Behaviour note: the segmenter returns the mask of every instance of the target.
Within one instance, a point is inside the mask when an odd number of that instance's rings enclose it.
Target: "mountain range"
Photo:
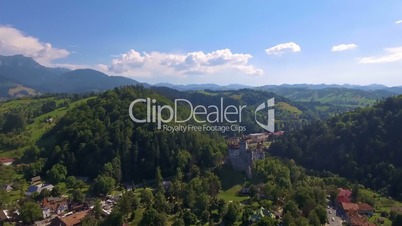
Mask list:
[[[30,95],[36,95],[42,93],[70,93],[97,92],[127,85],[134,85],[141,84],[147,88],[151,85],[139,82],[132,79],[120,76],[110,76],[102,72],[91,69],[84,69],[72,70],[64,68],[52,68],[41,65],[31,58],[21,55],[16,55],[12,56],[0,56],[0,99],[6,99]],[[345,84],[341,85],[335,84],[297,84],[267,85],[256,87],[238,84],[232,84],[223,86],[215,84],[195,84],[179,85],[167,83],[160,83],[153,85],[156,87],[166,87],[182,91],[207,90],[225,90],[254,89],[263,90],[277,93],[291,99],[303,101],[315,101],[319,96],[332,95],[332,91],[353,90],[367,91],[368,93],[357,91],[353,94],[370,95],[377,99],[398,94],[402,94],[402,86],[389,87],[382,85],[374,84],[365,86]]]
[[[71,70],[64,68],[50,68],[41,65],[31,58],[20,55],[16,55],[12,56],[0,56],[0,98],[9,98],[32,94],[43,93],[60,93],[64,92],[68,93],[91,92],[101,91],[124,85],[135,85],[139,82],[128,78],[117,76],[110,76],[98,71],[90,69],[85,69]],[[27,90],[32,90],[35,92],[29,93]]]

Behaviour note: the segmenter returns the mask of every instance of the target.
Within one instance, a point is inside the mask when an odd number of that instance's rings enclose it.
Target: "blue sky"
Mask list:
[[[154,83],[167,82],[178,84],[203,83],[260,85],[269,84],[319,83],[356,84],[362,85],[376,83],[391,86],[402,85],[402,1],[392,1],[328,0],[280,1],[257,0],[253,1],[225,0],[166,0],[154,1],[150,0],[110,1],[89,0],[85,1],[71,0],[67,1],[41,0],[35,1],[3,0],[0,9],[0,55],[24,54],[32,57],[45,66],[76,68],[93,68],[111,75],[122,75],[144,82]]]

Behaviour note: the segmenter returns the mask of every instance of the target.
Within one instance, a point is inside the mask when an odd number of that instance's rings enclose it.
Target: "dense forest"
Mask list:
[[[293,131],[286,136],[279,139],[271,146],[270,151],[272,154],[293,159],[297,162],[308,168],[321,171],[326,170],[338,173],[342,176],[359,182],[379,191],[385,195],[389,195],[402,200],[402,152],[401,148],[402,126],[402,96],[389,98],[376,104],[372,107],[357,109],[351,112],[341,114],[326,121],[318,121],[314,122],[300,130]]]
[[[167,175],[173,175],[176,168],[181,165],[188,170],[194,164],[204,168],[212,167],[224,159],[225,143],[223,138],[216,134],[209,134],[197,132],[175,133],[157,129],[156,123],[135,123],[129,118],[128,107],[133,99],[148,97],[157,99],[162,104],[173,104],[170,100],[148,89],[141,87],[134,88],[127,87],[106,92],[98,97],[70,111],[45,137],[54,139],[55,146],[42,155],[48,157],[44,169],[48,169],[57,163],[67,166],[69,174],[84,176],[96,177],[108,164],[112,164],[112,169],[118,172],[114,176],[115,181],[140,181],[153,178],[155,167],[159,167]],[[135,115],[146,114],[146,105],[135,108]]]

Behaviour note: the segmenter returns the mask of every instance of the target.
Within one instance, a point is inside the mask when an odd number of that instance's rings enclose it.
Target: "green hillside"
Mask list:
[[[22,115],[24,118],[24,126],[18,131],[13,131],[5,133],[0,133],[0,156],[5,157],[21,157],[24,151],[30,147],[35,145],[44,134],[56,125],[57,121],[61,118],[71,109],[95,97],[87,97],[85,98],[68,96],[64,97],[60,96],[48,96],[50,97],[26,98],[18,99],[5,102],[0,102],[0,123],[3,124],[10,113],[14,113]],[[53,103],[56,105],[48,112],[44,112],[43,106],[48,103]],[[45,121],[50,118],[54,119],[50,123]]]

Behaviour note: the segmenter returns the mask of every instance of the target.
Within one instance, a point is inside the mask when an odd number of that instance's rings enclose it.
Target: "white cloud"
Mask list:
[[[158,73],[162,73],[166,75],[186,76],[191,74],[202,75],[214,74],[234,71],[251,75],[260,75],[263,73],[262,69],[256,68],[248,62],[252,55],[246,54],[232,53],[230,49],[223,49],[214,51],[209,53],[205,53],[201,51],[195,52],[191,52],[182,54],[178,53],[148,52],[140,53],[132,49],[126,53],[122,54],[117,58],[113,59],[111,65],[106,68],[111,72],[114,73],[129,75],[144,76],[148,77]]]
[[[299,52],[301,51],[301,47],[297,44],[293,42],[289,42],[287,43],[279,44],[270,48],[266,49],[265,52],[269,55],[281,55],[288,52]]]
[[[331,50],[331,51],[336,52],[344,51],[353,49],[357,47],[357,45],[355,44],[341,44],[339,45],[333,46]]]
[[[402,61],[402,45],[401,47],[389,48],[388,48],[384,50],[388,53],[386,55],[380,56],[366,57],[358,59],[359,64],[360,63],[367,64],[387,63],[393,62]]]
[[[40,63],[45,65],[50,66],[52,60],[66,57],[71,53],[64,49],[60,49],[52,47],[51,43],[46,43],[40,42],[37,38],[23,34],[22,32],[12,27],[0,25],[0,54],[5,55],[9,55],[22,54],[33,58]]]
[[[399,20],[394,23],[396,24],[402,24],[402,20]]]

